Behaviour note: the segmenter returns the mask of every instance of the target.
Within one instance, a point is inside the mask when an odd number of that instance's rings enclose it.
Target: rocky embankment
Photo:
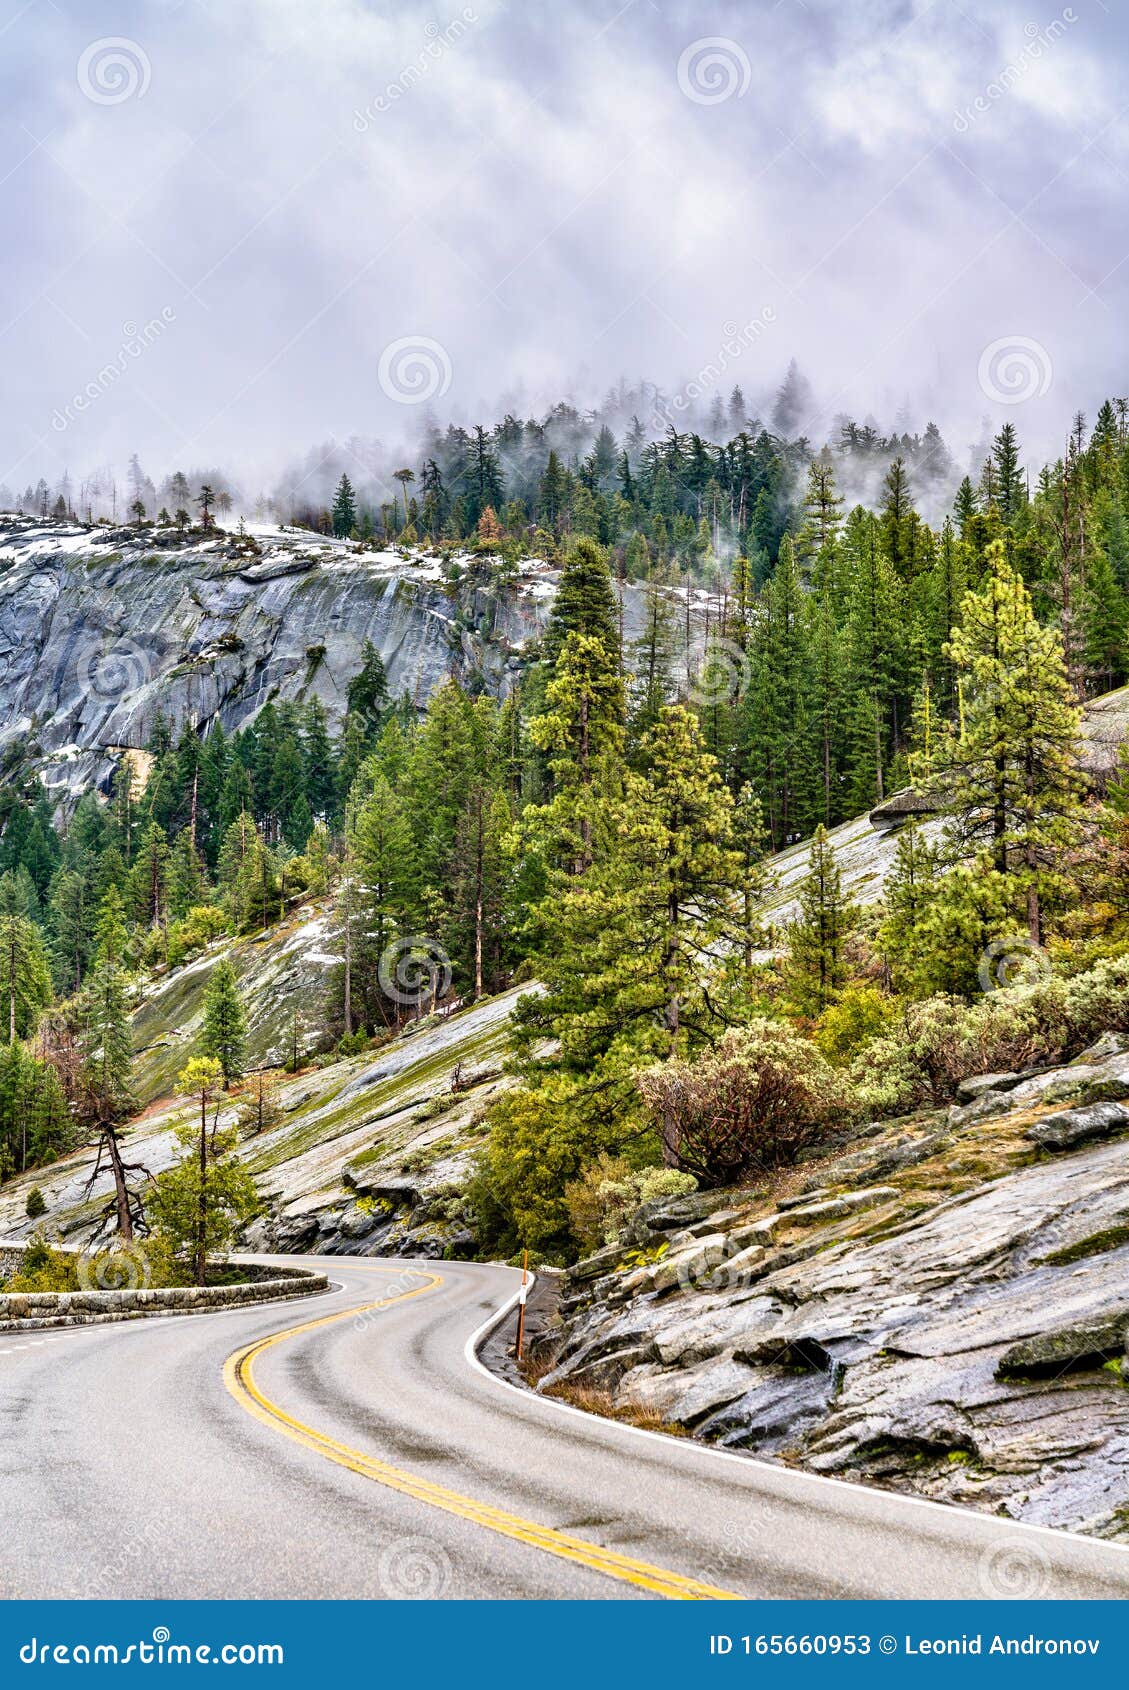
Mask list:
[[[640,1209],[623,1241],[576,1265],[565,1278],[557,1322],[542,1341],[540,1358],[553,1364],[539,1386],[685,1428],[702,1439],[835,1475],[875,1482],[1033,1522],[1129,1540],[1129,1040],[1109,1035],[1073,1064],[1036,1073],[983,1076],[966,1082],[952,1110],[874,1126],[847,1148],[755,1189],[701,1194]]]

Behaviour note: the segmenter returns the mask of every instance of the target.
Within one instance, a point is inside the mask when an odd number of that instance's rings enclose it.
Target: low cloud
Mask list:
[[[7,403],[0,421],[0,481],[13,486],[141,451],[151,463],[231,462],[250,483],[271,477],[312,439],[356,435],[409,442],[419,422],[387,376],[389,346],[426,344],[443,377],[436,412],[471,423],[510,405],[537,413],[562,396],[590,405],[622,376],[679,394],[715,365],[732,328],[769,315],[772,327],[743,352],[734,379],[764,406],[793,355],[813,382],[826,435],[840,414],[939,421],[959,459],[983,430],[1011,417],[1033,456],[1057,450],[1073,413],[1123,386],[1129,267],[1119,212],[1127,153],[1119,93],[1129,52],[1118,17],[1092,0],[1064,10],[877,0],[847,8],[824,0],[759,7],[581,1],[564,9],[400,2],[392,15],[360,0],[238,0],[210,10],[134,0],[113,11],[32,6],[9,25],[2,78],[6,116],[0,174],[10,281],[0,331]],[[985,396],[977,375],[986,346],[1011,338],[1044,347],[1054,379],[1017,408]],[[148,323],[168,310],[169,328],[82,412],[65,412],[88,378],[119,355],[123,323]]]

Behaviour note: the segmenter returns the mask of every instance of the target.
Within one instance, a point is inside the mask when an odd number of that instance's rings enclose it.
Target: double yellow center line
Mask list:
[[[310,1450],[381,1485],[494,1532],[662,1597],[677,1599],[737,1599],[735,1593],[654,1566],[463,1495],[350,1446],[299,1421],[268,1396],[255,1381],[253,1364],[266,1352],[298,1336],[435,1290],[444,1283],[441,1274],[427,1274],[420,1285],[395,1295],[307,1321],[248,1344],[229,1357],[223,1370],[226,1387],[237,1402],[258,1420]]]

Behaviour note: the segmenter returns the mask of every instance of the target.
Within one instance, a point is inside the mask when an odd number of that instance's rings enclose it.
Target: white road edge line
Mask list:
[[[681,1451],[694,1451],[709,1459],[737,1463],[747,1471],[753,1469],[807,1485],[857,1492],[871,1500],[878,1496],[889,1496],[902,1503],[980,1524],[989,1532],[995,1530],[1048,1537],[1057,1542],[1074,1542],[1100,1553],[1111,1549],[1129,1556],[1129,1546],[1068,1530],[1008,1519],[952,1504],[885,1490],[850,1480],[829,1477],[771,1463],[750,1455],[723,1450],[691,1438],[683,1439],[600,1416],[518,1385],[491,1370],[481,1360],[478,1352],[490,1335],[518,1305],[520,1290],[471,1333],[464,1347],[464,1358],[470,1367],[497,1386],[530,1401],[542,1403],[559,1412],[579,1418],[590,1426],[596,1425],[647,1440],[677,1447]],[[537,1276],[531,1271],[527,1289],[531,1291]]]

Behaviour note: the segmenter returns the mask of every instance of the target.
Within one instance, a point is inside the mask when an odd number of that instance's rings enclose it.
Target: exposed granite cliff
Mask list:
[[[525,560],[512,581],[492,585],[489,570],[472,571],[470,557],[456,559],[463,579],[452,585],[437,554],[378,551],[303,531],[258,527],[252,535],[178,536],[175,530],[119,529],[0,515],[0,758],[15,748],[28,751],[59,798],[107,781],[121,749],[144,747],[159,709],[177,727],[188,719],[205,728],[218,719],[231,731],[246,723],[270,699],[319,698],[336,721],[368,639],[386,664],[391,692],[422,705],[444,678],[452,675],[503,696],[520,673],[528,642],[542,631],[555,591],[558,572],[538,559]],[[623,589],[624,639],[640,632],[643,606],[638,588]]]

